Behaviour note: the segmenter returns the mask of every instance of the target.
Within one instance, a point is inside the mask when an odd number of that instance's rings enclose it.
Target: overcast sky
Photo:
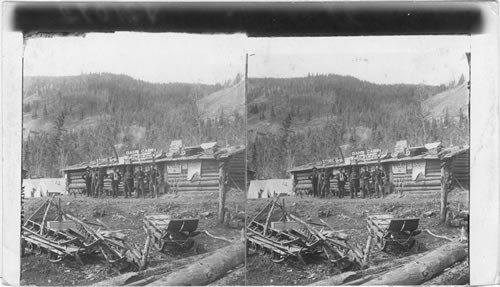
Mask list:
[[[461,75],[468,76],[468,67],[465,55],[470,49],[470,36],[392,36],[370,37],[262,38],[248,38],[244,35],[206,35],[161,33],[123,33],[94,33],[81,37],[32,38],[28,40],[25,49],[24,69],[25,75],[77,75],[82,73],[99,72],[120,73],[151,82],[198,82],[211,84],[223,82],[244,71],[244,52],[255,54],[249,58],[249,77],[301,77],[310,74],[332,74],[349,75],[375,83],[421,83],[437,85],[446,84],[453,80],[458,80]]]
[[[210,84],[220,83],[230,79],[234,79],[237,73],[244,73],[245,45],[246,35],[208,35],[161,33],[136,33],[122,32],[120,33],[91,33],[83,37],[69,37],[35,38],[29,39],[25,45],[24,58],[24,73],[29,76],[38,75],[60,76],[65,75],[78,75],[82,73],[101,72],[106,72],[129,75],[136,78],[151,82],[194,82]]]
[[[256,54],[249,58],[249,77],[298,77],[305,76],[309,73],[316,74],[333,74],[348,75],[372,82],[385,84],[400,83],[422,83],[439,85],[448,83],[453,80],[458,80],[462,74],[468,79],[468,66],[465,52],[470,52],[470,37],[466,36],[384,36],[380,37],[340,37],[304,38],[249,39],[249,53]]]

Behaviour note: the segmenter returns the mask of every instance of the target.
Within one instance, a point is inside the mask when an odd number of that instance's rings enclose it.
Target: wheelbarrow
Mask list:
[[[165,253],[172,248],[180,248],[185,250],[191,248],[194,243],[193,237],[199,234],[196,230],[200,219],[195,218],[177,219],[172,219],[169,215],[161,214],[144,215],[144,227],[145,231],[150,233],[154,246],[163,253]]]
[[[389,244],[400,246],[407,250],[412,248],[416,241],[414,237],[422,232],[418,230],[419,218],[395,218],[389,214],[378,214],[376,215],[369,215],[367,219],[369,231],[375,239],[378,246],[382,251],[386,250]]]

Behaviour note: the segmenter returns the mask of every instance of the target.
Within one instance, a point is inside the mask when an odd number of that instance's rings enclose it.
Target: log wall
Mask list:
[[[167,168],[167,163],[162,163],[163,167],[163,176],[168,185],[168,189],[180,192],[218,191],[219,186],[218,161],[214,159],[205,159],[201,161],[201,173],[200,177],[193,181],[188,180],[187,176],[189,163],[194,161],[181,161],[181,173],[168,173]]]
[[[426,160],[414,161],[410,161],[406,162],[407,164],[406,173],[402,174],[394,174],[392,171],[392,165],[401,163],[399,162],[389,163],[389,179],[391,183],[391,187],[392,191],[401,191],[404,193],[440,193],[440,160],[436,159],[428,159]],[[421,163],[426,162],[425,173],[423,180],[416,182],[412,180],[413,163]]]
[[[226,170],[229,177],[229,187],[237,188],[238,189],[245,190],[246,184],[246,161],[245,152],[240,152],[235,154],[228,160]]]
[[[392,171],[392,165],[401,163],[399,162],[394,162],[382,163],[382,167],[386,174],[386,181],[385,185],[386,193],[397,191],[401,191],[405,193],[440,193],[440,160],[436,159],[425,159],[427,160],[415,161],[408,161],[406,172],[402,174],[394,174]],[[296,171],[292,172],[297,179],[296,190],[303,191],[312,190],[312,184],[308,177],[312,172],[310,169],[305,171]],[[412,180],[413,162],[422,162],[425,161],[426,165],[425,174],[423,180],[416,182]],[[466,164],[465,159],[461,159],[455,163],[460,179],[468,180],[468,168],[466,175],[464,170],[468,167],[468,161]],[[330,191],[338,191],[337,180],[335,176],[333,176],[330,181]],[[345,187],[346,194],[350,194],[350,185],[347,181]],[[371,192],[374,192],[373,183],[370,188]],[[334,175],[340,170],[338,169],[334,169]],[[368,167],[373,168],[377,164],[373,164]],[[344,169],[349,170],[349,166]],[[467,160],[469,158],[464,156]]]
[[[66,184],[68,187],[68,192],[83,191],[86,187],[84,179],[82,177],[85,172],[84,168],[80,169],[82,170],[77,170],[65,171],[68,175],[66,180],[67,180]],[[104,190],[108,190],[110,191],[112,190],[111,179],[109,178],[105,178],[104,183]],[[119,194],[123,194],[124,187],[122,181],[119,185]],[[108,169],[107,172],[109,175],[112,171],[112,169]],[[123,177],[124,171],[125,170],[119,170],[121,171]],[[69,184],[68,186],[68,182],[69,180]]]
[[[312,190],[312,184],[311,180],[307,179],[312,172],[312,170],[307,170],[305,171],[301,171],[293,172],[297,180],[296,190],[303,191],[307,191]],[[335,174],[330,179],[330,192],[334,192],[333,191],[337,192],[338,190],[337,179],[335,175],[338,171],[338,169],[334,169],[333,173]],[[347,194],[350,194],[350,186],[349,182],[346,182],[345,186],[345,190]]]
[[[200,160],[188,160],[180,161],[181,169],[180,173],[168,173],[167,168],[167,162],[158,162],[157,165],[159,171],[163,179],[163,184],[160,179],[160,192],[166,192],[169,190],[176,190],[179,192],[196,192],[211,191],[215,192],[219,190],[219,161],[215,159],[201,159],[201,175],[196,180],[190,181],[187,177],[189,164]],[[246,171],[245,152],[240,152],[230,157],[227,161],[226,169],[229,176],[229,187],[239,188],[244,190],[246,181]],[[82,177],[86,169],[82,168],[83,169],[66,171],[67,175],[67,181],[69,181],[68,190],[71,192],[85,189],[85,183]],[[104,184],[104,189],[112,191],[111,178],[106,178]],[[124,195],[123,177],[119,187],[119,194]],[[122,177],[125,173],[125,169],[121,168]],[[111,168],[107,170],[108,175],[112,172]],[[145,183],[145,188],[148,193],[148,185]],[[135,169],[138,165],[134,165]]]
[[[470,182],[470,151],[468,151],[454,157],[452,161],[451,167],[451,171],[453,175],[459,182],[463,187],[468,188],[469,188]],[[455,181],[454,184],[456,184]]]

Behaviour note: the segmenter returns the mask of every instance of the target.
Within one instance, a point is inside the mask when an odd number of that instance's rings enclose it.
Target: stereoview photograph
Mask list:
[[[21,285],[99,285],[103,286],[134,285],[244,285],[244,240],[241,230],[244,226],[246,162],[246,140],[244,35],[220,35],[121,33],[102,34],[92,33],[86,35],[33,37],[25,38],[23,92],[23,199]]]
[[[468,37],[445,38],[435,37],[358,37],[354,39],[326,38],[321,40],[321,46],[311,45],[304,39],[266,40],[268,51],[257,51],[248,59],[248,166],[253,176],[247,192],[247,285],[460,285],[469,283],[468,243],[469,217],[469,136],[470,54]]]

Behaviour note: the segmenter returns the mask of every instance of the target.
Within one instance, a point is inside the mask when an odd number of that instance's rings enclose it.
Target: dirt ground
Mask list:
[[[234,219],[229,227],[225,227],[217,223],[218,193],[180,193],[176,195],[163,195],[157,199],[148,198],[144,199],[104,198],[99,199],[83,197],[60,196],[63,210],[93,223],[97,217],[114,230],[118,230],[127,235],[127,242],[136,244],[141,247],[145,245],[146,234],[143,229],[143,214],[160,213],[168,214],[176,218],[200,218],[198,231],[208,230],[210,234],[232,240],[240,238],[241,230],[244,226],[243,220]],[[21,285],[40,285],[44,286],[64,285],[89,285],[119,274],[107,274],[104,258],[83,258],[84,265],[79,265],[75,260],[66,259],[59,263],[52,263],[48,261],[46,255],[37,256],[33,254],[26,254],[21,261]],[[203,233],[195,237],[195,246],[186,252],[172,251],[166,255],[157,251],[153,248],[150,254],[150,267],[154,267],[164,262],[213,251],[227,245],[226,241],[212,238]],[[231,191],[227,193],[226,206],[233,214],[237,210],[242,211],[245,207],[245,196],[243,192]],[[47,198],[31,198],[25,200],[25,213],[27,217]],[[232,285],[244,285],[244,272],[226,283]]]
[[[434,234],[447,236],[449,238],[460,238],[460,229],[449,227],[440,223],[439,215],[440,205],[440,193],[431,195],[408,195],[402,196],[392,194],[383,199],[370,199],[330,198],[329,199],[285,197],[285,204],[287,211],[295,214],[306,220],[310,218],[314,222],[319,222],[320,217],[334,227],[350,235],[352,240],[364,247],[368,237],[366,218],[367,214],[388,213],[402,217],[416,216],[420,217],[419,230],[429,229]],[[307,285],[335,274],[328,274],[325,258],[318,256],[314,258],[305,258],[306,265],[301,264],[294,258],[288,259],[282,263],[276,263],[272,262],[269,255],[261,255],[254,253],[247,256],[247,268],[246,281],[247,285]],[[435,237],[423,232],[416,236],[417,242],[409,251],[394,249],[383,252],[375,245],[370,255],[370,265],[373,266],[393,259],[423,252],[434,249],[450,241]],[[450,208],[455,211],[460,203],[461,209],[467,209],[467,192],[455,190],[449,193]],[[253,217],[268,203],[269,199],[248,199],[247,204],[247,215]],[[431,211],[435,214],[427,218],[423,213]]]

